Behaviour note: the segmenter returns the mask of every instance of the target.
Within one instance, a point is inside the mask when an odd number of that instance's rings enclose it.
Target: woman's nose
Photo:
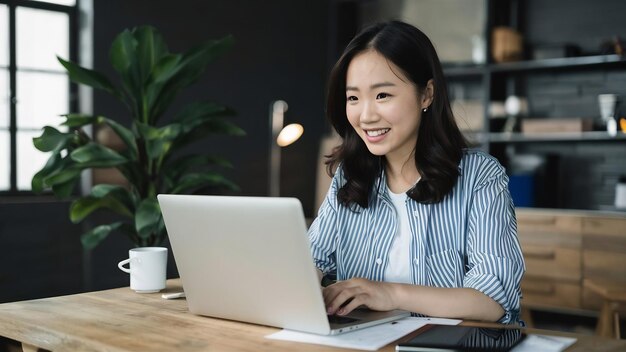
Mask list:
[[[368,123],[377,121],[377,113],[374,105],[370,103],[366,102],[363,106],[363,110],[361,111],[360,120],[363,123]]]

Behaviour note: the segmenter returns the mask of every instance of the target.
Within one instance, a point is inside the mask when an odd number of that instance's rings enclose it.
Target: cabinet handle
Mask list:
[[[534,249],[530,250],[526,249],[524,250],[523,251],[523,255],[527,258],[546,260],[551,260],[555,259],[556,254],[554,249]]]

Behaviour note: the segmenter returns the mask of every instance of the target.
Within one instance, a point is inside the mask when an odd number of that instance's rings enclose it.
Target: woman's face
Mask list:
[[[362,139],[371,153],[380,156],[385,156],[389,162],[397,161],[404,162],[409,159],[414,150],[417,139],[417,131],[420,125],[422,109],[430,104],[430,99],[422,99],[418,93],[416,85],[407,78],[398,67],[374,50],[369,50],[359,54],[353,58],[348,67],[346,81],[346,114],[349,121],[356,132]]]

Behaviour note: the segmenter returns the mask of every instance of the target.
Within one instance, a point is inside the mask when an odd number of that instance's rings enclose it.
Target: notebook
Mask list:
[[[400,319],[410,314],[404,311],[377,312],[359,308],[346,317],[330,317],[335,321],[331,323],[327,315],[315,267],[312,260],[303,211],[299,200],[293,198],[172,195],[160,194],[158,198],[174,256],[187,299],[189,311],[194,314],[278,327],[323,335],[336,334]]]

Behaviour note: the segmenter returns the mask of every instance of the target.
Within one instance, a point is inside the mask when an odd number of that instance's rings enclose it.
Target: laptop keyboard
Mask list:
[[[331,315],[327,315],[329,323],[334,324],[346,324],[351,323],[357,321],[357,319],[347,317],[343,316]]]

